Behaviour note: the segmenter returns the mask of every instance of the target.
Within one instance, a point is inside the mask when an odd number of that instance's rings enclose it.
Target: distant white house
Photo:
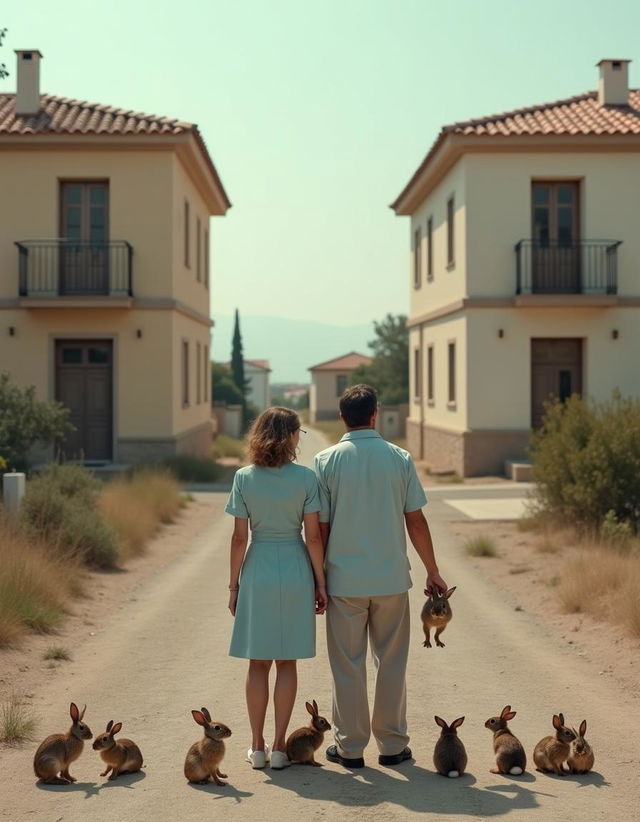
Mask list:
[[[265,360],[245,360],[244,364],[245,378],[248,382],[248,386],[247,401],[261,412],[271,405],[270,395],[269,376],[271,372],[269,361]]]
[[[348,385],[351,374],[358,366],[371,364],[371,358],[356,352],[351,352],[340,357],[323,362],[308,369],[311,373],[311,381],[309,401],[310,422],[327,419],[335,419],[338,415],[338,399]]]

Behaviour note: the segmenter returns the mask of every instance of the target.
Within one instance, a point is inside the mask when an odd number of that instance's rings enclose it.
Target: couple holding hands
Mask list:
[[[427,572],[427,586],[448,589],[437,568],[429,528],[421,509],[427,501],[410,454],[383,439],[375,430],[378,403],[375,389],[363,384],[348,388],[339,399],[340,416],[347,430],[340,442],[315,456],[315,471],[295,463],[301,423],[295,411],[280,407],[267,408],[255,421],[248,436],[249,465],[238,470],[225,511],[235,517],[230,553],[229,609],[235,618],[229,655],[250,660],[246,683],[246,699],[253,740],[246,756],[254,768],[289,766],[284,742],[297,691],[297,660],[315,656],[315,614],[326,614],[328,655],[333,678],[333,722],[335,743],[327,748],[326,758],[349,768],[364,767],[364,750],[373,731],[381,765],[395,765],[411,757],[406,719],[406,674],[410,622],[408,590],[411,586],[404,526]],[[274,689],[275,737],[270,751],[263,734],[269,695],[269,673],[274,661],[277,669]],[[366,683],[367,642],[371,645],[376,671],[375,700],[370,716]]]

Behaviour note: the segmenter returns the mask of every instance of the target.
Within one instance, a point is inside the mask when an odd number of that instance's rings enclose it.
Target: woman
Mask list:
[[[285,752],[286,733],[297,691],[296,659],[315,657],[315,614],[323,614],[327,606],[323,551],[318,519],[320,504],[316,476],[310,469],[294,463],[301,430],[298,416],[293,410],[271,406],[256,419],[248,435],[248,454],[251,464],[237,471],[226,511],[236,517],[230,551],[229,609],[235,618],[229,655],[250,660],[246,684],[246,698],[253,740],[246,757],[254,768],[263,768],[270,757],[263,735],[266,710],[269,698],[269,673],[274,660],[277,672],[274,691],[275,735],[270,756],[272,768],[281,769],[290,764]],[[251,543],[247,552],[249,522],[251,527]],[[304,523],[305,542],[300,535]]]

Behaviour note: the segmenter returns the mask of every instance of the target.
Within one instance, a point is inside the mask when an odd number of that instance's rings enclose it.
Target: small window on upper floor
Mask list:
[[[204,231],[204,283],[207,290],[209,287],[209,233],[208,229]]]
[[[434,379],[435,375],[434,370],[434,346],[430,344],[427,348],[427,400],[428,404],[433,405],[435,404],[434,389]]]
[[[184,408],[189,405],[189,345],[188,341],[184,340],[182,342],[182,404]]]
[[[414,256],[413,263],[414,285],[416,289],[421,287],[421,230],[419,226],[414,233]]]
[[[184,202],[184,264],[188,269],[190,266],[190,208],[189,203],[186,199]]]
[[[414,349],[413,366],[414,375],[413,384],[414,391],[413,393],[415,400],[420,400],[422,396],[422,385],[421,362],[420,349]]]
[[[447,202],[447,266],[450,267],[454,266],[455,262],[455,244],[454,223],[455,215],[454,198],[452,195]]]
[[[201,235],[201,221],[199,216],[196,221],[196,277],[198,282],[202,281],[202,275],[201,266],[202,262]]]
[[[426,274],[428,282],[429,281],[433,280],[433,217],[429,217],[427,224],[427,229],[426,242],[427,246],[426,250],[427,254],[427,259],[426,263],[427,269]]]

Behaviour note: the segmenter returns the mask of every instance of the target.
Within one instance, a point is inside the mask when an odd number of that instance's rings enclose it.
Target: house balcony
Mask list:
[[[516,262],[516,305],[607,305],[615,303],[617,292],[617,250],[622,241],[608,240],[585,240],[569,243],[554,241],[544,242],[524,239],[515,244]]]
[[[50,240],[28,240],[16,242],[19,254],[19,301],[21,305],[33,307],[66,307],[71,306],[92,307],[128,307],[132,300],[132,267],[133,247],[126,241],[104,241],[100,242],[54,239]]]

